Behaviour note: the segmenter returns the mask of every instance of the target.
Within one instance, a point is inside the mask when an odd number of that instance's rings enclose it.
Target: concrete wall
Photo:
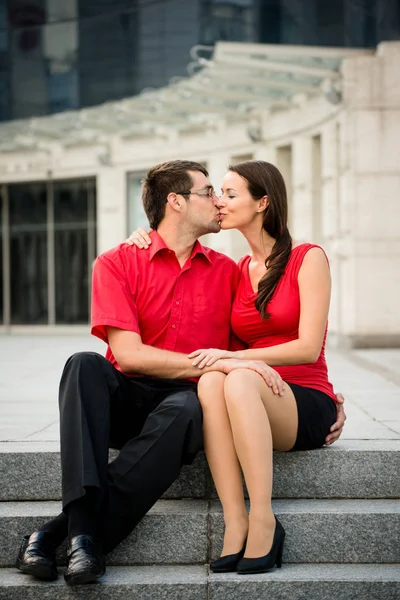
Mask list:
[[[311,100],[301,100],[291,109],[258,115],[261,129],[261,141],[253,143],[247,132],[249,124],[246,120],[231,122],[222,120],[215,126],[179,135],[173,132],[150,138],[123,140],[111,137],[105,145],[68,148],[52,145],[40,152],[0,154],[0,183],[46,178],[50,169],[54,178],[74,177],[91,175],[97,177],[98,253],[124,240],[127,224],[127,172],[144,171],[158,162],[173,158],[191,158],[207,165],[212,180],[217,189],[229,163],[251,156],[275,163],[281,170],[287,183],[290,206],[290,227],[294,239],[314,241],[323,245],[328,253],[332,271],[333,287],[330,317],[330,343],[337,345],[392,345],[400,343],[400,233],[400,194],[400,42],[381,43],[375,55],[350,57],[342,65],[343,102],[337,105],[330,104],[322,95]],[[237,259],[249,250],[238,232],[222,232],[202,239],[209,245]]]

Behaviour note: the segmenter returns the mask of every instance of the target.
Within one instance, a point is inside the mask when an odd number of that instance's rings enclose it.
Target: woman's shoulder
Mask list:
[[[323,256],[324,255],[328,261],[328,258],[326,252],[322,246],[318,244],[307,242],[293,242],[292,249],[292,255],[297,256],[301,256],[303,257],[307,254],[312,250],[311,254]]]
[[[328,263],[329,267],[329,260],[323,247],[315,243],[303,242],[294,243],[290,259],[288,265],[293,274],[298,275],[300,269],[305,263],[309,264],[311,268],[322,261]]]

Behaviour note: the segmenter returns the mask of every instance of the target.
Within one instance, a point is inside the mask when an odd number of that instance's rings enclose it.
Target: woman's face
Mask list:
[[[247,180],[234,172],[230,171],[223,178],[221,191],[222,193],[218,205],[222,219],[221,222],[221,229],[232,229],[234,228],[241,229],[245,228],[257,219],[262,221],[262,214],[265,208],[267,202],[266,198],[261,200],[254,200],[249,191]]]

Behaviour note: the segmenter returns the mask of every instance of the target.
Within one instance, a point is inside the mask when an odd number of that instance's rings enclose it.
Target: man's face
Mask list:
[[[194,184],[190,188],[192,192],[188,198],[187,203],[185,216],[187,225],[197,237],[210,233],[218,233],[220,229],[219,209],[217,208],[218,198],[215,193],[212,185],[209,179],[203,173],[196,171],[189,171]]]

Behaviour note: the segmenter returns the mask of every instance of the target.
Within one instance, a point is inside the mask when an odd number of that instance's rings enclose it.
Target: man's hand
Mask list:
[[[334,423],[330,429],[330,433],[326,438],[325,443],[326,447],[332,444],[338,440],[343,430],[344,425],[347,418],[343,406],[344,402],[344,398],[341,393],[337,393],[336,396],[337,421]]]
[[[236,369],[247,369],[255,371],[263,378],[265,382],[272,390],[274,394],[282,396],[284,395],[284,383],[279,373],[262,361],[252,360],[224,359],[220,359],[215,362],[213,366],[214,369],[227,374]]]

